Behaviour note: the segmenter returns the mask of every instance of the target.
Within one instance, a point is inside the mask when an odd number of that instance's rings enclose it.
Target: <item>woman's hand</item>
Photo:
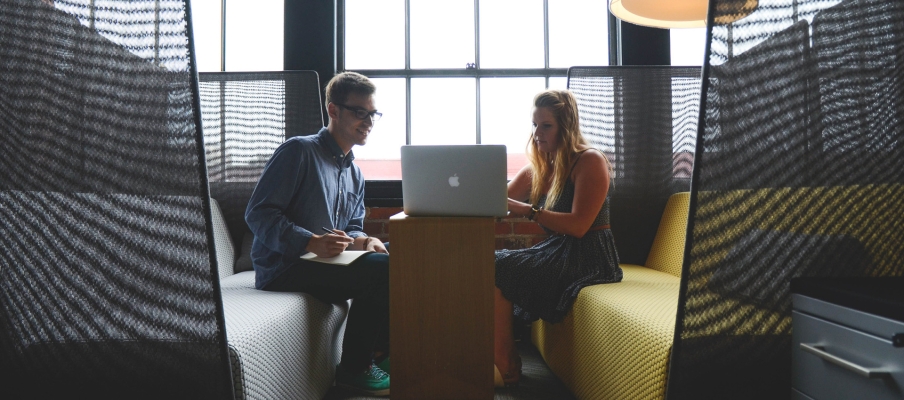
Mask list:
[[[338,235],[331,234],[319,235],[314,234],[309,241],[305,250],[315,254],[319,257],[333,257],[338,255],[344,251],[350,244],[354,242],[354,239],[348,236],[343,231],[335,230]]]
[[[531,210],[531,204],[521,202],[508,197],[508,209],[510,213],[508,217],[518,218],[522,218],[526,217],[530,214]]]

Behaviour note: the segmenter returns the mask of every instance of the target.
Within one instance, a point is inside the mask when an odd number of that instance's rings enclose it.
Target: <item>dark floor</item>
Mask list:
[[[520,341],[517,346],[522,359],[522,377],[518,386],[509,388],[496,388],[494,400],[547,400],[551,399],[560,400],[573,400],[574,396],[567,389],[551,372],[534,346],[528,341]],[[363,396],[348,389],[340,387],[332,387],[323,400],[377,400],[386,398]]]

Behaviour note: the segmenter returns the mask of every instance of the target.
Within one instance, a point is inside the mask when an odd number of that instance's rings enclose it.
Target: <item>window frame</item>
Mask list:
[[[286,68],[321,70],[322,79],[329,79],[330,75],[345,70],[345,0],[334,0],[331,7],[318,7],[314,10],[299,6],[286,8],[286,18],[297,24],[299,19],[316,25],[326,18],[333,21],[335,30],[331,34],[329,46],[300,46],[287,39],[302,34],[320,34],[317,30],[295,28],[298,25],[286,24],[287,45]],[[665,29],[651,28],[625,23],[614,17],[607,8],[608,36],[605,44],[610,66],[623,65],[670,65],[669,31]],[[406,62],[407,69],[354,70],[367,76],[392,78],[406,78],[406,143],[410,143],[410,77],[474,77],[478,79],[486,77],[537,77],[538,70],[547,72],[546,79],[548,88],[550,77],[567,77],[567,68],[549,68],[548,0],[544,0],[544,56],[546,69],[440,69],[410,70],[410,2],[406,0],[405,10]],[[401,180],[366,180],[365,203],[368,207],[401,207]],[[480,125],[479,102],[479,88],[477,92],[477,124]],[[479,35],[475,35],[476,47],[474,52],[479,52]],[[474,0],[477,11],[475,18],[479,17],[479,0]],[[479,19],[476,19],[475,29],[479,31]]]
[[[544,68],[480,68],[480,0],[474,0],[474,12],[475,62],[473,68],[415,69],[411,69],[410,17],[410,0],[405,0],[405,67],[398,69],[347,69],[345,65],[345,20],[346,0],[337,0],[337,27],[336,58],[338,71],[354,71],[371,78],[404,78],[406,83],[406,144],[411,144],[411,78],[475,78],[476,114],[476,143],[481,143],[480,85],[480,79],[485,78],[512,77],[544,77],[547,89],[549,85],[549,79],[553,77],[567,77],[567,68],[549,68],[549,0],[543,0],[544,40]]]

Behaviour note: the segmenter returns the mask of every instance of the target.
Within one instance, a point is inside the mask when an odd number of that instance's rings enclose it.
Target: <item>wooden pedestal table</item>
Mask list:
[[[493,322],[494,252],[495,246],[494,217],[411,217],[401,213],[390,218],[390,338],[392,365],[391,378],[391,399],[492,399],[494,395],[493,376]]]

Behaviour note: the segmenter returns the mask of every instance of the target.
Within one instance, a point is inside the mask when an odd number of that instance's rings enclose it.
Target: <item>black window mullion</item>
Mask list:
[[[547,71],[545,76],[545,80],[546,88],[549,88],[550,72],[549,74],[550,67],[549,52],[550,54],[549,43],[549,17],[548,0],[543,0],[543,12],[544,34],[544,67]]]
[[[341,0],[336,2],[336,28],[337,32],[336,39],[336,59],[337,73],[346,70],[345,60],[346,56],[345,54],[346,42],[346,23],[345,19],[346,11],[346,0]]]
[[[406,145],[411,145],[411,85],[411,76],[408,72],[411,70],[410,59],[410,0],[405,0],[405,50],[404,48],[405,55],[404,66],[405,70],[406,92]]]
[[[225,73],[226,51],[226,43],[225,39],[226,25],[226,0],[222,0],[221,3],[221,58],[220,71]]]
[[[405,15],[405,29],[404,58],[405,56],[404,65],[404,70],[411,70],[410,59],[410,0],[405,0],[405,5],[404,9]]]
[[[480,29],[479,6],[479,0],[474,0],[474,29],[475,51],[474,68],[480,70],[481,67],[480,62]],[[480,98],[480,83],[481,79],[478,76],[475,80],[476,90],[475,89],[476,97],[476,122],[475,120],[476,128],[476,137],[475,139],[477,144],[481,143]]]
[[[524,68],[520,69],[514,68],[484,69],[458,69],[419,69],[415,70],[395,69],[383,69],[379,70],[359,69],[355,71],[370,77],[477,77],[483,78],[492,77],[529,77],[556,76],[567,77],[567,68]]]
[[[405,77],[406,85],[406,145],[411,145],[411,123],[412,119],[411,114],[411,93],[412,79],[410,75]]]

